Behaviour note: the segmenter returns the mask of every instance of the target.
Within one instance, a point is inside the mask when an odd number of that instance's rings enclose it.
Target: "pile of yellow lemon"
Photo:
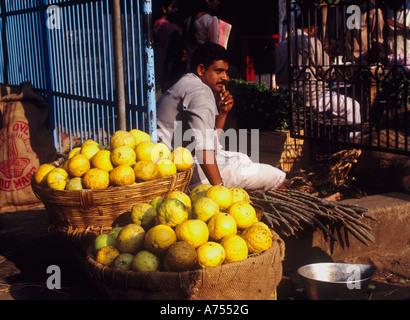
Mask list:
[[[156,197],[148,203],[141,203],[134,205],[131,209],[131,222],[123,227],[116,227],[107,233],[97,236],[94,243],[94,248],[96,255],[96,261],[104,265],[125,270],[144,271],[182,271],[210,267],[243,260],[248,258],[249,254],[263,252],[272,246],[273,233],[266,224],[258,220],[255,209],[250,201],[248,193],[241,187],[230,188],[203,184],[194,188],[189,195],[181,191],[171,191],[166,198]]]
[[[41,164],[34,174],[34,181],[39,184],[57,190],[103,189],[113,186],[131,185],[139,182],[148,181],[172,175],[189,169],[193,164],[193,159],[189,150],[181,147],[177,148],[172,151],[163,143],[154,143],[146,132],[136,129],[128,131],[118,130],[112,135],[108,147],[90,139],[85,141],[79,146],[75,147],[69,151],[66,161],[57,168],[50,164]]]

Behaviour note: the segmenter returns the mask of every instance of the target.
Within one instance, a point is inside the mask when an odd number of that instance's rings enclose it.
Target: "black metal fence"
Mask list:
[[[294,106],[292,124],[292,136],[313,139],[343,145],[347,145],[409,155],[410,153],[410,14],[409,1],[404,0],[374,1],[345,0],[305,1],[287,1],[287,35],[275,50],[276,78],[278,86],[292,88],[291,102]]]

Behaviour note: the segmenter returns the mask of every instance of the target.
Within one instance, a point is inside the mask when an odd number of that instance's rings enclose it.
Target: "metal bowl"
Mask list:
[[[302,279],[307,296],[311,300],[361,300],[366,298],[368,286],[377,269],[375,266],[363,264],[335,263],[316,263],[303,266],[298,269],[298,273]]]

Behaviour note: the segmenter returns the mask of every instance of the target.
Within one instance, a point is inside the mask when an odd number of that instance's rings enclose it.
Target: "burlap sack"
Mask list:
[[[242,261],[209,268],[183,272],[162,272],[158,271],[142,272],[125,271],[104,266],[96,262],[92,254],[88,255],[87,260],[91,277],[95,282],[100,291],[109,299],[119,300],[267,300],[275,291],[282,277],[282,262],[284,258],[285,248],[283,240],[276,235],[272,247],[261,254],[252,256]]]
[[[20,88],[16,88],[7,86],[0,86],[0,212],[6,212],[15,211],[40,202],[33,192],[31,186],[31,177],[40,164],[50,162],[54,159],[56,152],[52,137],[47,128],[48,109],[48,105],[43,97],[33,91],[32,87],[28,84],[23,84]]]

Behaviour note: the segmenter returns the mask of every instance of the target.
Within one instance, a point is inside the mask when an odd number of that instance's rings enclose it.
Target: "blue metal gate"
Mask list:
[[[0,45],[0,83],[11,85],[19,85],[23,82],[30,82],[36,90],[47,98],[50,108],[51,129],[53,133],[57,150],[62,152],[64,141],[70,148],[76,143],[92,138],[102,144],[108,144],[110,136],[115,130],[122,129],[129,130],[135,128],[154,134],[156,125],[155,102],[155,82],[151,28],[151,1],[131,0],[8,0],[1,1],[0,16],[0,30],[2,38]]]

